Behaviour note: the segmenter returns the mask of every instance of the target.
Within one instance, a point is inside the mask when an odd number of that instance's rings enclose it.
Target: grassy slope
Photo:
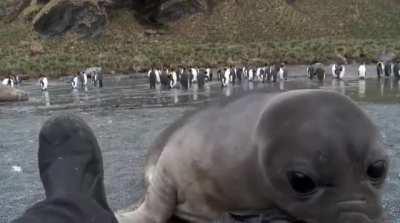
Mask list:
[[[145,27],[138,24],[130,12],[125,10],[115,11],[109,18],[110,22],[104,37],[97,40],[82,40],[70,35],[62,40],[40,40],[29,24],[19,21],[8,24],[0,24],[0,74],[20,72],[36,76],[41,72],[56,76],[71,73],[88,66],[104,66],[108,71],[127,72],[147,67],[153,63],[158,64],[162,63],[175,65],[184,64],[214,65],[232,63],[250,63],[254,64],[286,60],[290,63],[304,63],[316,60],[328,61],[336,59],[338,53],[350,59],[357,59],[364,54],[368,60],[373,60],[384,48],[400,54],[400,39],[395,37],[400,34],[400,17],[397,12],[400,11],[400,4],[393,0],[297,0],[291,6],[283,0],[224,0],[210,13],[200,14],[172,24],[164,29],[165,35],[149,37],[144,34]],[[30,53],[31,42],[40,42],[44,47],[46,53],[34,56]]]

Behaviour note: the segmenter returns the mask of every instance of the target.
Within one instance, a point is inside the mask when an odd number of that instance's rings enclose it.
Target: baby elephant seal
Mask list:
[[[374,223],[382,221],[381,192],[388,168],[388,158],[380,141],[378,131],[372,122],[358,106],[345,96],[333,92],[318,90],[300,90],[274,95],[256,94],[243,97],[229,103],[214,106],[196,113],[175,124],[164,132],[152,149],[146,172],[148,186],[144,201],[137,210],[128,215],[132,222],[149,223],[166,223],[172,218],[197,223],[209,222],[227,212],[235,213],[250,210],[260,210],[279,209],[297,221],[312,223]]]

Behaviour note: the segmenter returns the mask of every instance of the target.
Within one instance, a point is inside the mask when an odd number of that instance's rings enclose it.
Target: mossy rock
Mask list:
[[[107,21],[107,16],[104,8],[100,7],[96,0],[52,0],[37,14],[33,21],[34,28],[41,36],[46,38],[63,36],[65,33],[70,32],[76,33],[84,37],[96,37],[102,34]]]
[[[24,101],[28,100],[28,94],[25,92],[21,90],[13,88],[6,86],[0,85],[0,102],[11,102],[20,101]]]

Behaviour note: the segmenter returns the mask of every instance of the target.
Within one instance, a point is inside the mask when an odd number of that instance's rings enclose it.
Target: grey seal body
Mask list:
[[[186,117],[166,131],[151,150],[151,154],[146,170],[148,185],[146,196],[139,208],[129,215],[131,222],[166,222],[174,216],[190,222],[209,222],[226,212],[279,208],[295,219],[310,222],[342,223],[347,222],[377,222],[381,217],[380,195],[388,166],[386,154],[378,139],[378,133],[373,124],[366,114],[349,99],[337,93],[318,90],[299,90],[275,95],[257,94],[246,96],[232,102],[211,107]]]

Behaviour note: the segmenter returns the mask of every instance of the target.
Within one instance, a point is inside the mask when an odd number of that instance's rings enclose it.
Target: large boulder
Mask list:
[[[34,29],[44,37],[55,37],[62,36],[68,32],[76,33],[83,37],[97,37],[103,33],[107,20],[106,10],[98,3],[102,1],[90,0],[50,0],[35,17],[33,21]]]
[[[211,1],[209,0],[190,0],[192,1],[184,0],[168,0],[160,5],[158,17],[159,22],[166,22],[178,20],[187,16],[189,16],[198,13],[210,10],[211,6]]]
[[[20,101],[24,101],[28,100],[28,94],[25,92],[21,90],[13,88],[6,86],[0,85],[0,102],[11,102]]]

